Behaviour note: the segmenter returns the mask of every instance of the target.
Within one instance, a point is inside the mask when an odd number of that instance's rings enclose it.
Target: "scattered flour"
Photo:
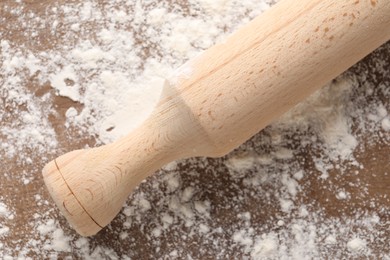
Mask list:
[[[50,236],[51,240],[49,243],[45,244],[43,248],[46,250],[53,250],[61,252],[70,252],[71,248],[69,244],[69,238],[65,236],[63,230],[59,228],[58,227],[55,221],[56,220],[50,219],[45,223],[41,224],[37,227],[37,231],[39,232],[41,236]]]
[[[389,258],[387,235],[381,231],[389,225],[384,216],[389,210],[368,197],[364,182],[349,182],[341,187],[334,183],[351,173],[357,174],[365,168],[355,154],[362,150],[363,134],[371,136],[371,141],[390,142],[385,133],[390,132],[389,106],[374,98],[378,90],[389,100],[389,81],[380,82],[375,87],[364,82],[370,73],[363,68],[361,73],[345,75],[330,83],[241,147],[226,157],[218,159],[189,159],[171,163],[139,186],[113,224],[105,230],[115,239],[109,243],[100,243],[105,234],[92,238],[82,238],[71,231],[39,189],[32,200],[37,205],[32,224],[26,224],[28,231],[19,242],[12,243],[6,238],[15,228],[14,209],[0,202],[0,259],[31,259],[30,254],[48,258],[119,259],[161,258],[166,259],[200,259],[204,258],[225,259],[307,259],[333,257],[339,259],[355,256],[363,258]],[[34,160],[48,161],[69,143],[77,144],[78,140],[74,135],[91,135],[99,145],[117,139],[141,123],[150,113],[160,97],[164,79],[170,75],[177,80],[191,72],[191,67],[182,64],[217,42],[221,42],[232,31],[267,9],[277,1],[189,0],[186,4],[181,1],[132,1],[110,0],[102,4],[98,1],[89,0],[81,2],[52,1],[39,12],[24,1],[0,3],[0,11],[8,15],[0,15],[0,140],[0,154],[5,166],[0,172],[1,178],[11,178],[10,173],[19,172],[21,186],[33,185],[40,173],[40,168],[34,167]],[[353,211],[354,216],[330,215],[318,202],[326,203],[326,195],[341,202],[338,208],[348,207],[353,200],[367,200],[370,208],[378,208],[378,215],[359,210]],[[382,59],[374,59],[376,72],[386,76],[389,72]],[[7,31],[22,32],[29,40],[21,46]],[[62,110],[52,105],[54,99],[59,99],[67,105]],[[373,255],[370,246],[376,244],[384,250]],[[316,187],[322,196],[313,198],[312,187]],[[301,155],[310,146],[315,152],[308,152],[303,159]],[[64,125],[56,129],[53,117]],[[308,171],[304,163],[312,164],[313,171]],[[194,244],[196,248],[194,252],[187,250]],[[139,248],[148,248],[148,252],[141,252]],[[42,50],[40,44],[49,46]],[[8,165],[15,165],[16,160],[17,170]],[[51,39],[42,39],[42,34]],[[26,168],[31,171],[19,171]]]
[[[0,201],[0,238],[3,237],[7,236],[10,230],[10,229],[6,224],[6,222],[10,222],[9,221],[14,219],[15,216],[14,215],[8,208],[5,204]],[[0,239],[0,241],[0,249],[1,251],[1,246],[2,244]]]
[[[339,191],[341,192],[337,193],[336,198],[337,198],[341,200],[346,199],[348,198],[348,194],[343,191]]]
[[[279,242],[277,238],[276,234],[268,234],[268,235],[257,239],[257,240],[254,244],[253,248],[251,252],[251,257],[254,259],[260,259],[265,257],[269,257],[276,256],[277,250],[278,250]]]
[[[357,252],[362,251],[365,249],[366,249],[366,241],[362,239],[358,238],[353,238],[355,239],[350,240],[347,244],[348,249],[353,252]]]
[[[0,203],[0,217],[4,218],[9,216],[10,214],[9,210],[8,210],[6,205],[1,202]]]
[[[384,118],[381,123],[382,129],[386,131],[390,131],[390,119],[388,118]]]

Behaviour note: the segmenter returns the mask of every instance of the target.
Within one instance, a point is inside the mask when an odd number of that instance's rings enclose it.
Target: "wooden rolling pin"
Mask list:
[[[153,114],[137,129],[114,143],[93,149],[72,151],[50,162],[43,170],[44,180],[54,200],[70,223],[81,235],[88,236],[96,233],[110,222],[118,213],[131,192],[140,182],[165,164],[177,159],[196,156],[222,156],[238,146],[310,94],[357,62],[376,48],[390,39],[390,0],[283,0],[236,32],[223,43],[211,48],[184,65],[176,76],[169,79],[162,97]]]

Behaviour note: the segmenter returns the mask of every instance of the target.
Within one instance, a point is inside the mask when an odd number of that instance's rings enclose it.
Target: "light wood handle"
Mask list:
[[[44,180],[54,200],[72,225],[81,235],[93,235],[110,222],[120,210],[131,191],[145,178],[168,162],[181,158],[196,156],[222,156],[235,148],[324,84],[344,71],[390,38],[390,0],[299,0],[284,0],[235,33],[224,42],[211,48],[186,64],[166,84],[163,97],[152,115],[137,129],[125,137],[112,144],[92,149],[75,151],[64,155],[49,163],[43,170]]]

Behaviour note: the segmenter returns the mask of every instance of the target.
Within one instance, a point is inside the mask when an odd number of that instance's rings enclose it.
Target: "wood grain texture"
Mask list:
[[[186,64],[184,70],[192,72],[170,79],[161,101],[152,115],[144,124],[126,137],[110,145],[83,151],[76,151],[58,158],[46,166],[43,172],[46,184],[58,206],[81,235],[92,235],[111,222],[119,211],[132,190],[143,180],[165,164],[176,159],[198,156],[218,157],[228,153],[327,82],[354,64],[390,38],[390,1],[333,1],[329,0],[315,1],[304,0],[298,5],[292,0],[283,0],[270,10],[239,30],[223,43],[211,48]]]

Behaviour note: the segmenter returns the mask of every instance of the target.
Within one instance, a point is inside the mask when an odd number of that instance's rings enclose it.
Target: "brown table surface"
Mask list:
[[[268,174],[284,172],[271,165],[256,165],[237,176],[228,173],[227,161],[232,157],[272,153],[274,147],[269,143],[271,128],[266,128],[230,155],[219,159],[200,158],[180,161],[175,168],[162,170],[142,184],[128,200],[126,210],[117,217],[110,226],[88,240],[90,252],[86,253],[79,249],[80,238],[68,225],[51,200],[44,186],[40,172],[45,163],[66,151],[95,144],[94,138],[85,135],[77,129],[65,128],[65,111],[72,106],[81,106],[67,98],[56,96],[51,86],[38,84],[32,75],[20,86],[36,94],[51,93],[52,106],[58,113],[46,114],[56,132],[59,150],[41,153],[34,151],[20,151],[18,156],[8,158],[5,150],[0,150],[0,201],[7,205],[15,215],[14,219],[0,219],[11,230],[4,236],[0,236],[0,258],[7,256],[17,257],[20,252],[37,260],[52,257],[79,259],[92,255],[92,251],[100,248],[113,258],[129,256],[133,259],[175,259],[174,249],[178,259],[186,259],[190,256],[195,259],[239,259],[252,254],[232,238],[238,230],[246,230],[252,239],[271,232],[281,236],[282,232],[298,221],[297,214],[284,214],[278,205],[281,186],[277,181],[249,187],[244,183],[245,176],[252,176],[259,168]],[[294,208],[298,209],[300,205],[306,205],[309,212],[322,212],[317,214],[308,214],[318,219],[305,220],[320,230],[320,225],[328,225],[342,234],[334,245],[317,247],[321,258],[364,258],[364,253],[374,260],[390,255],[390,192],[388,188],[390,184],[390,138],[388,133],[380,129],[373,131],[355,132],[360,144],[354,151],[355,160],[363,167],[351,165],[348,161],[334,161],[335,167],[329,170],[329,177],[323,180],[312,159],[320,152],[314,143],[302,147],[301,143],[306,134],[298,133],[290,138],[287,148],[294,150],[294,157],[285,160],[286,167],[302,169],[307,173],[299,182],[300,191],[294,201]],[[362,106],[369,106],[380,100],[390,112],[390,42],[346,72],[356,77],[357,85],[350,102],[358,102]],[[196,193],[190,201],[207,201],[211,206],[207,219],[199,219],[203,216],[195,213],[194,226],[204,223],[214,231],[203,235],[186,226],[186,221],[178,219],[159,236],[153,236],[153,231],[163,212],[167,212],[168,202],[191,185],[196,187]],[[0,37],[34,52],[53,48],[59,40],[42,29],[32,42],[25,30],[20,30],[18,16],[12,15],[12,7],[17,5],[16,1],[2,0],[0,4]],[[57,252],[44,246],[51,242],[50,234],[43,238],[37,230],[39,224],[45,223],[51,219],[57,220],[56,226],[64,230],[65,236],[69,238],[70,252]],[[1,102],[5,99],[0,86],[0,106],[7,115],[0,123],[0,129],[18,121],[18,112],[24,109],[23,105],[17,106]],[[368,243],[362,254],[353,255],[348,250],[346,244],[356,233]],[[43,18],[47,6],[53,5],[52,1],[24,0],[25,12],[31,9]],[[180,173],[179,189],[172,192],[159,185],[167,175]],[[364,223],[365,218],[373,214],[381,220],[375,225]],[[140,198],[147,198],[151,207],[143,213],[139,202]],[[367,84],[374,86],[371,95],[361,93]],[[348,194],[348,199],[338,199],[336,195],[341,189]],[[33,164],[27,164],[21,156],[30,154]],[[317,244],[325,243],[321,234],[317,234],[318,238]],[[24,175],[32,180],[25,185],[22,180]],[[250,220],[243,220],[245,211],[250,213]],[[130,205],[135,205],[139,213],[132,213]],[[279,226],[275,224],[282,219],[284,224]],[[0,74],[0,84],[5,76]],[[0,143],[4,141],[0,131]],[[58,0],[53,2],[60,3],[66,1]],[[97,253],[94,258],[100,258]]]

